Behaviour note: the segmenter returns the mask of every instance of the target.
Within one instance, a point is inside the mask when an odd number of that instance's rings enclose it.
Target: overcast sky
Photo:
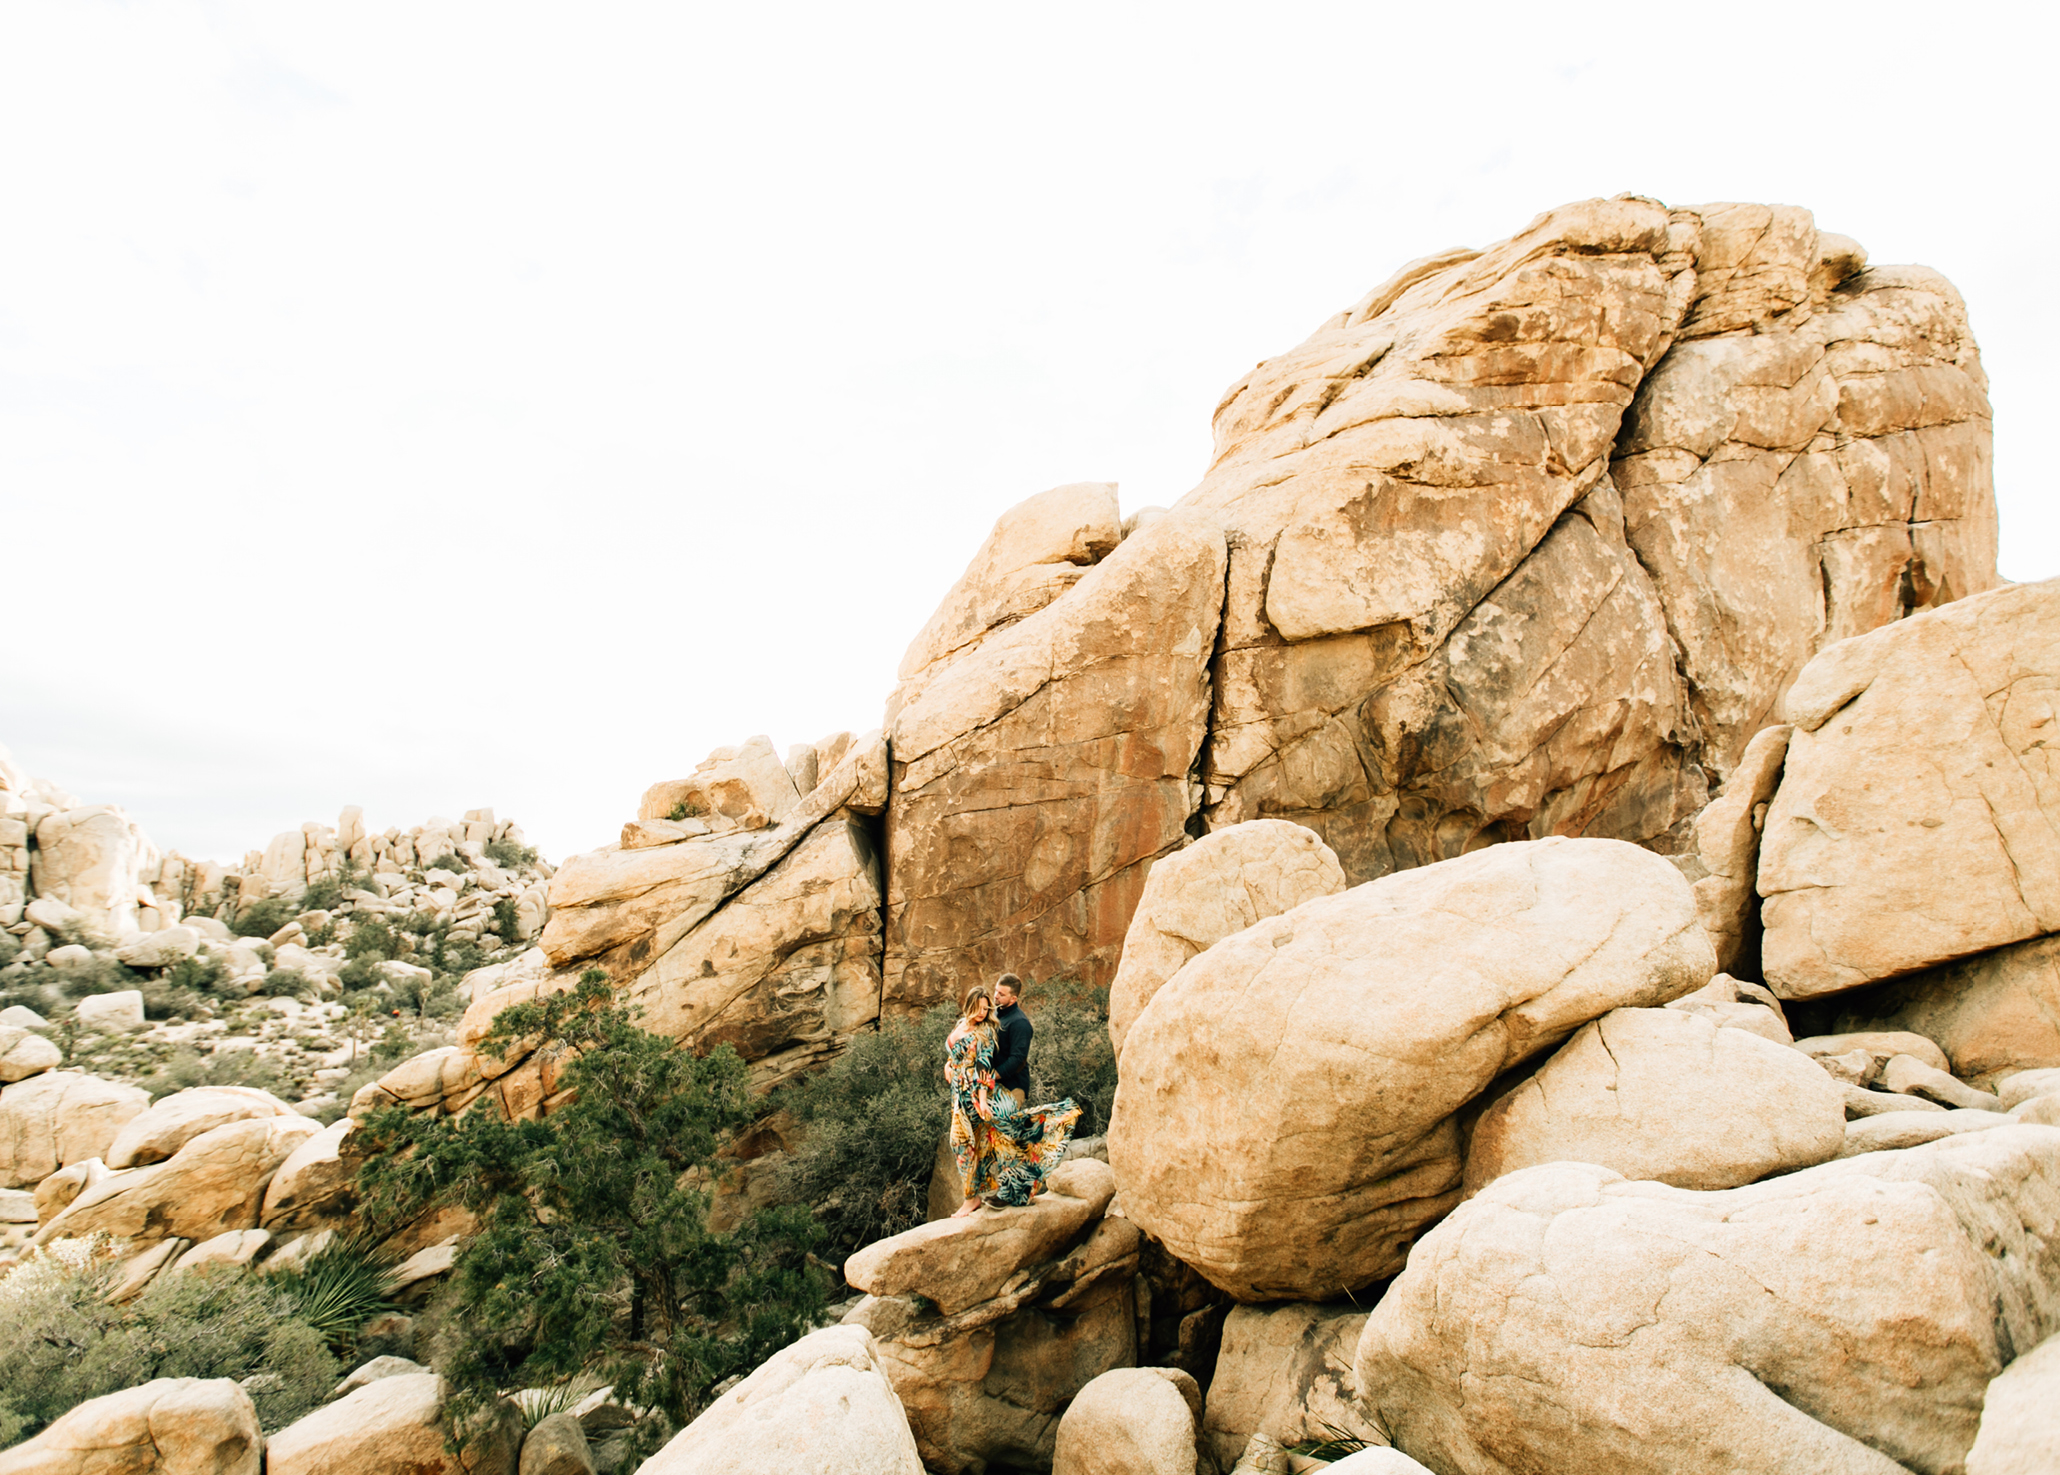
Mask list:
[[[380,827],[492,804],[556,859],[612,838],[644,787],[758,731],[780,745],[877,725],[898,657],[1004,507],[1067,480],[1117,480],[1125,509],[1174,501],[1202,475],[1220,392],[1410,258],[1507,236],[1556,202],[1629,190],[1684,204],[1736,198],[1802,204],[1885,262],[1936,266],[1964,291],[1992,381],[2005,575],[2060,575],[2060,509],[2041,444],[2054,400],[2055,294],[2036,264],[2055,235],[2050,12],[2029,7],[1162,5],[269,4],[0,0],[0,738],[31,771],[136,814],[162,846],[225,859],[353,801]]]

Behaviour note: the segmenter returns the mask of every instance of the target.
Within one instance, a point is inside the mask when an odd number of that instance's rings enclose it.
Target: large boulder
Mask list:
[[[238,1119],[195,1136],[164,1162],[115,1172],[78,1195],[64,1210],[38,1230],[37,1243],[101,1231],[123,1239],[153,1239],[176,1237],[203,1242],[228,1231],[258,1228],[261,1209],[272,1175],[299,1145],[323,1131],[320,1123],[298,1115]]]
[[[2033,1069],[2060,1067],[2060,936],[2048,935],[1917,973],[1842,1000],[1835,1028],[1842,1031],[1911,1031],[1936,1042],[1949,1061],[1952,1074],[1986,1089],[2010,1074]]]
[[[2060,685],[2060,580],[1995,590],[1828,647],[1805,668],[1784,700],[1794,730],[1762,840],[1758,879],[1764,927],[1763,962],[1768,984],[1784,998],[1819,997],[2060,930],[2060,760],[2049,747],[2055,688]]]
[[[1221,616],[1224,536],[1209,517],[1168,515],[1140,528],[1061,597],[896,693],[889,736],[893,778],[887,821],[886,1008],[907,1011],[957,996],[968,978],[1004,972],[1108,984],[1150,863],[1181,846],[1201,798],[1191,774],[1206,733],[1209,703],[1208,666]]]
[[[1487,1475],[1551,1475],[1582,1468],[1636,1475],[1728,1475],[1739,1470],[1884,1475],[1958,1470],[1974,1438],[1984,1389],[2014,1353],[2060,1330],[2060,1128],[2010,1125],[1913,1149],[1827,1164],[1745,1187],[1706,1193],[1629,1180],[1602,1166],[1555,1162],[1498,1180],[1426,1236],[1367,1321],[1356,1361],[1361,1394],[1401,1448],[1434,1467]]]
[[[104,1157],[120,1129],[149,1106],[149,1095],[141,1089],[70,1070],[51,1070],[0,1088],[0,1188],[35,1184],[65,1165]]]
[[[143,865],[155,862],[155,852],[136,825],[118,807],[103,805],[71,808],[43,816],[36,829],[36,849],[31,852],[31,891],[40,898],[55,898],[82,913],[84,923],[114,937],[137,931],[137,897]]]
[[[1622,197],[1563,205],[1499,245],[1420,259],[1230,389],[1215,415],[1216,463],[1182,505],[1220,516],[1233,548],[1204,779],[1211,827],[1270,814],[1321,832],[1355,881],[1502,839],[1560,833],[1647,840],[1665,836],[1703,805],[1706,773],[1723,778],[1818,644],[1994,584],[1994,520],[1984,382],[1962,304],[1947,282],[1923,270],[1862,271],[1863,253],[1793,208],[1727,204],[1678,209]]]
[[[638,820],[664,820],[681,811],[701,825],[704,833],[719,833],[734,829],[757,830],[779,822],[802,798],[768,737],[760,734],[735,747],[715,749],[688,779],[662,782],[648,788],[639,805]]]
[[[1255,1435],[1263,1435],[1283,1446],[1332,1437],[1331,1429],[1377,1443],[1386,1438],[1362,1413],[1352,1364],[1368,1312],[1348,1303],[1291,1303],[1274,1306],[1238,1306],[1223,1323],[1221,1344],[1207,1398],[1203,1435],[1219,1469],[1229,1471]]]
[[[1109,1144],[1126,1215],[1238,1300],[1330,1299],[1398,1271],[1416,1235],[1458,1202],[1462,1169],[1457,1113],[1505,1070],[1548,1050],[1612,1007],[1659,1005],[1704,985],[1714,969],[1689,882],[1666,860],[1622,841],[1555,839],[1500,845],[1309,902],[1220,942],[1187,965],[1154,996],[1127,1037]]]
[[[53,1069],[62,1064],[63,1052],[42,1034],[14,1026],[0,1026],[0,1085],[9,1085]]]
[[[2060,1468],[2060,1335],[2022,1354],[1989,1384],[1985,1394],[1978,1431],[1966,1460],[1966,1475],[2046,1475]]]
[[[438,1374],[425,1372],[382,1377],[310,1413],[270,1438],[266,1446],[266,1475],[338,1475],[342,1472],[402,1472],[406,1475],[515,1475],[523,1430],[520,1412],[504,1401],[494,1406],[484,1427],[472,1432],[462,1456],[446,1444],[445,1404],[449,1388]]]
[[[1106,1371],[1087,1384],[1068,1407],[1058,1426],[1052,1475],[1195,1475],[1198,1463],[1197,1408],[1189,1402],[1195,1381],[1182,1371],[1154,1368],[1131,1368]]]
[[[1131,1024],[1161,985],[1197,954],[1234,933],[1316,897],[1334,894],[1346,886],[1344,873],[1330,847],[1308,828],[1282,820],[1255,820],[1216,831],[1154,863],[1128,929],[1110,993],[1109,1029],[1118,1056]]]
[[[230,1379],[161,1378],[81,1403],[62,1415],[33,1439],[0,1453],[0,1475],[260,1475],[265,1448],[255,1407],[247,1393]]]
[[[1600,1164],[1634,1179],[1650,1179],[1683,1188],[1724,1189],[1833,1159],[1845,1142],[1846,1116],[1844,1089],[1806,1055],[1747,1031],[1722,1026],[1696,1013],[1667,1009],[1617,1009],[1579,1030],[1528,1079],[1501,1095],[1477,1120],[1468,1149],[1464,1182],[1470,1195],[1509,1172],[1544,1162],[1575,1161]]]
[[[352,1204],[353,1168],[342,1157],[343,1142],[356,1124],[347,1115],[299,1144],[278,1167],[266,1189],[260,1213],[260,1224],[281,1233],[339,1216]]]
[[[872,1336],[862,1327],[841,1325],[817,1331],[777,1353],[707,1409],[639,1468],[638,1475],[753,1475],[774,1469],[785,1475],[922,1475],[923,1467],[902,1408],[881,1367]]]
[[[233,1121],[298,1115],[294,1108],[270,1093],[254,1087],[224,1086],[192,1088],[162,1097],[125,1124],[110,1145],[104,1159],[110,1168],[121,1169],[165,1161],[196,1136]]]

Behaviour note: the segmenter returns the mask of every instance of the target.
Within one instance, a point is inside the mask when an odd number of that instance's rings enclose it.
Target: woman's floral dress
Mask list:
[[[947,1040],[946,1077],[952,1092],[951,1146],[964,1195],[1016,1206],[1025,1205],[1063,1158],[1063,1148],[1082,1112],[1071,1100],[1018,1110],[1010,1097],[1000,1092],[993,1067],[995,1035],[990,1026],[973,1027],[961,1022]]]

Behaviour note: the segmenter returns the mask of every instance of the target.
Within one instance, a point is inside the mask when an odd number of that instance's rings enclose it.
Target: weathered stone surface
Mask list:
[[[0,1189],[0,1224],[34,1224],[38,1217],[33,1193],[22,1189]]]
[[[768,737],[759,735],[736,747],[715,749],[688,779],[657,783],[647,790],[639,806],[638,820],[666,820],[678,808],[716,834],[737,829],[758,830],[780,821],[802,798]]]
[[[1938,1069],[1947,1070],[1950,1062],[1936,1044],[1923,1036],[1907,1031],[1861,1031],[1808,1037],[1795,1042],[1795,1049],[1819,1060],[1848,1054],[1856,1050],[1866,1055],[1869,1061],[1866,1084],[1871,1084],[1887,1061],[1897,1055],[1906,1054]]]
[[[587,1439],[578,1419],[568,1412],[559,1412],[540,1420],[529,1432],[522,1443],[518,1475],[594,1475],[596,1467]]]
[[[191,1240],[175,1237],[155,1241],[145,1245],[118,1263],[110,1277],[110,1287],[105,1298],[110,1304],[123,1304],[140,1295],[159,1274],[169,1269],[192,1244]]]
[[[165,1162],[115,1172],[80,1195],[54,1219],[40,1227],[36,1242],[103,1231],[119,1238],[148,1239],[176,1236],[202,1242],[227,1231],[257,1228],[261,1206],[272,1175],[300,1144],[321,1132],[321,1124],[296,1114],[236,1120],[194,1136]]]
[[[1839,1013],[1836,1027],[1841,1030],[1907,1030],[1935,1040],[1948,1058],[1953,1075],[1985,1089],[2012,1072],[2060,1067],[2060,936],[2047,935],[1914,974],[1853,997],[1853,1004]]]
[[[1878,1114],[1847,1122],[1845,1140],[1837,1155],[1841,1159],[1916,1147],[1948,1137],[1981,1132],[2013,1125],[2013,1118],[2003,1113],[1971,1109],[1944,1109],[1930,1113],[1915,1111]]]
[[[368,1360],[348,1374],[329,1395],[325,1402],[334,1402],[373,1382],[389,1377],[427,1373],[431,1370],[410,1360],[396,1356],[386,1355]]]
[[[2060,580],[1995,590],[1829,647],[1809,664],[1784,700],[1795,729],[1763,836],[1758,880],[1765,928],[1763,959],[1767,981],[1784,998],[1818,997],[2060,930],[2060,761],[2049,746],[2060,685]]]
[[[1844,1095],[1846,1116],[1850,1122],[1871,1116],[1901,1112],[1942,1112],[1948,1109],[1936,1103],[1921,1098],[1883,1091],[1877,1091],[1840,1081],[1840,1088]]]
[[[1941,276],[1919,267],[1861,269],[1865,255],[1843,238],[1819,235],[1807,211],[1784,206],[1700,206],[1696,304],[1673,347],[1643,383],[1611,455],[1632,545],[1661,588],[1713,770],[1726,774],[1803,665],[1823,645],[1993,586],[1996,531],[1986,382],[1960,297]],[[1733,308],[1725,302],[1735,282],[1750,278],[1759,301]],[[1738,331],[1745,312],[1757,314],[1750,333]]]
[[[349,1206],[352,1189],[352,1169],[341,1159],[342,1142],[356,1124],[347,1115],[300,1143],[280,1165],[266,1189],[260,1213],[260,1224],[279,1233],[314,1223]]]
[[[1890,1058],[1883,1066],[1879,1083],[1883,1089],[1898,1093],[1919,1095],[1948,1107],[1982,1110],[2001,1110],[1999,1098],[1992,1093],[1979,1091],[1961,1082],[1949,1073],[1930,1066],[1910,1055],[1899,1054]]]
[[[2017,1072],[1999,1079],[1995,1085],[2001,1107],[2005,1110],[2011,1110],[2024,1103],[2043,1096],[2060,1094],[2060,1067]]]
[[[1399,1270],[1415,1235],[1457,1203],[1461,1171],[1456,1113],[1506,1069],[1554,1047],[1580,1026],[1618,1006],[1656,1006],[1707,983],[1714,963],[1688,881],[1666,860],[1620,841],[1556,839],[1502,845],[1321,898],[1234,935],[1194,959],[1155,995],[1127,1037],[1109,1144],[1127,1215],[1228,1293],[1242,1300],[1331,1298]]]
[[[317,1410],[271,1437],[266,1446],[266,1475],[335,1475],[342,1471],[391,1472],[420,1475],[514,1475],[523,1430],[520,1413],[504,1401],[496,1406],[488,1426],[478,1431],[462,1456],[452,1452],[445,1443],[444,1410],[447,1388],[434,1372],[383,1377]]]
[[[230,1379],[163,1378],[80,1403],[31,1440],[0,1453],[0,1475],[259,1475],[265,1446],[254,1405],[243,1389]]]
[[[1977,1435],[1966,1457],[1966,1475],[2045,1475],[2060,1468],[2060,1337],[2048,1337],[2043,1343],[2017,1357],[1987,1386]]]
[[[83,1030],[110,1033],[130,1033],[140,1031],[147,1026],[142,995],[139,990],[129,989],[94,995],[81,999],[74,1005],[74,1015]]]
[[[1832,1159],[1845,1142],[1845,1093],[1823,1070],[1792,1048],[1673,1009],[1617,1009],[1584,1026],[1528,1079],[1499,1098],[1478,1118],[1468,1150],[1464,1183],[1470,1195],[1510,1172],[1539,1163],[1574,1160],[1607,1166],[1633,1179],[1650,1179],[1683,1188],[1724,1189]]]
[[[1684,709],[1656,590],[1627,548],[1618,494],[1607,478],[1609,447],[1641,377],[1665,349],[1691,293],[1693,229],[1675,246],[1667,210],[1648,201],[1596,199],[1558,208],[1487,252],[1455,252],[1413,263],[1293,351],[1263,363],[1228,393],[1215,418],[1217,461],[1181,507],[1208,509],[1226,520],[1234,547],[1206,777],[1211,826],[1267,815],[1296,819],[1323,834],[1354,881],[1459,853],[1476,838],[1595,832],[1641,839],[1664,831],[1702,803],[1699,772],[1688,781],[1676,741]]]
[[[105,1154],[108,1167],[122,1169],[166,1160],[197,1135],[230,1122],[254,1118],[299,1116],[295,1109],[268,1092],[253,1087],[225,1086],[193,1088],[164,1096],[122,1126]]]
[[[1256,820],[1218,830],[1154,863],[1129,926],[1110,993],[1110,1035],[1119,1057],[1130,1025],[1160,986],[1190,959],[1227,936],[1309,900],[1343,890],[1347,881],[1334,853],[1312,830],[1286,821]]]
[[[1790,734],[1786,724],[1765,728],[1753,736],[1722,792],[1697,816],[1695,865],[1703,874],[1694,878],[1698,911],[1715,947],[1719,969],[1727,973],[1740,966],[1757,973],[1760,930],[1756,881],[1760,833],[1768,806],[1777,788]]]
[[[51,1070],[0,1089],[0,1187],[36,1184],[59,1168],[91,1158],[103,1158],[120,1128],[150,1105],[148,1094],[140,1089],[69,1070]]]
[[[1284,1447],[1311,1438],[1328,1438],[1330,1428],[1376,1442],[1385,1438],[1362,1414],[1352,1365],[1367,1313],[1347,1303],[1293,1303],[1274,1306],[1239,1306],[1224,1321],[1221,1346],[1207,1398],[1203,1436],[1220,1469],[1229,1470],[1255,1434],[1264,1434]]]
[[[1207,668],[1222,608],[1225,549],[1221,531],[1206,517],[1169,515],[1129,538],[1056,601],[982,643],[900,697],[889,735],[894,779],[887,817],[888,876],[885,1008],[905,1012],[957,995],[972,978],[1004,971],[1106,984],[1113,976],[1122,936],[1141,894],[1147,864],[1180,845],[1199,800],[1189,776],[1204,736],[1209,698]]]
[[[62,1051],[46,1037],[19,1027],[0,1026],[0,1085],[13,1084],[62,1065]]]
[[[212,1266],[244,1267],[250,1264],[269,1246],[272,1236],[264,1229],[231,1230],[194,1245],[183,1253],[168,1269],[174,1274]]]
[[[871,1334],[861,1327],[840,1325],[812,1333],[775,1355],[717,1401],[639,1468],[639,1475],[753,1475],[776,1469],[784,1475],[923,1475],[907,1419],[883,1371]]]
[[[1739,1470],[1869,1474],[1956,1470],[1973,1440],[1983,1388],[2017,1349],[2033,1347],[2060,1325],[2060,1129],[2010,1125],[1912,1150],[1823,1165],[1747,1187],[1705,1193],[1627,1180],[1601,1167],[1561,1162],[1500,1179],[1425,1237],[1369,1319],[1356,1357],[1360,1389],[1398,1446],[1436,1467],[1492,1475],[1605,1469],[1625,1475],[1726,1475]],[[1924,1274],[1882,1274],[1882,1267],[1918,1265]]]
[[[1049,1177],[1048,1192],[1022,1208],[982,1211],[961,1219],[941,1219],[866,1246],[850,1257],[844,1269],[848,1283],[869,1294],[883,1296],[922,1294],[947,1317],[994,1298],[1019,1270],[1052,1257],[1102,1217],[1116,1191],[1115,1175],[1109,1165],[1088,1158],[1064,1163]]]
[[[32,852],[30,882],[35,896],[58,900],[82,913],[84,922],[113,938],[138,930],[136,898],[142,865],[155,854],[129,817],[113,805],[75,807],[44,816],[36,827],[37,848]]]
[[[787,857],[677,942],[634,980],[625,997],[644,1010],[643,1028],[703,1046],[730,1043],[747,1061],[772,1061],[759,1072],[767,1082],[792,1073],[837,1049],[880,1012],[879,858],[860,824],[832,819],[818,826]]]
[[[1794,1042],[1779,1000],[1761,986],[1720,972],[1702,989],[1669,1003],[1666,1007],[1673,1010],[1701,1014],[1721,1026],[1743,1029],[1784,1046],[1792,1046]]]
[[[1197,1468],[1197,1432],[1195,1415],[1179,1387],[1159,1369],[1129,1368],[1106,1371],[1085,1386],[1068,1407],[1058,1426],[1052,1475],[1193,1475]]]
[[[199,933],[191,927],[175,925],[139,934],[123,942],[116,950],[118,960],[131,968],[164,968],[193,955],[199,947]]]
[[[1107,483],[1077,483],[1058,487],[1025,500],[1003,514],[967,568],[904,654],[897,675],[905,683],[973,648],[987,638],[1045,607],[1070,589],[1096,563],[1113,551],[1123,536],[1115,485]]]

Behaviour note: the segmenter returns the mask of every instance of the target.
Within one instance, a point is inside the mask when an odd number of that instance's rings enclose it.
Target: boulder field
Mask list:
[[[477,991],[451,1046],[400,1064],[351,1106],[542,1114],[560,1099],[554,1059],[480,1051],[498,1010],[600,970],[664,1032],[739,1049],[761,1091],[820,1065],[879,1020],[922,1011],[1003,970],[1106,987],[1120,1079],[1105,1157],[1075,1156],[1032,1206],[938,1221],[859,1250],[843,1268],[856,1304],[722,1394],[644,1469],[1284,1472],[1830,1471],[2000,1475],[2052,1451],[2060,1303],[2060,585],[1999,582],[1986,381],[1958,292],[1928,269],[1878,266],[1794,206],[1669,206],[1632,196],[1563,205],[1498,245],[1420,259],[1229,389],[1203,480],[1173,507],[1124,512],[1108,483],[1060,486],[1008,510],[906,652],[880,728],[789,748],[755,737],[651,788],[611,842],[563,862],[533,894],[536,952]],[[137,1276],[286,1239],[348,1182],[347,1123],[317,1135],[246,1099],[131,1101],[47,1063],[27,1037],[0,1037],[0,1168],[33,1188],[39,1238],[98,1228],[133,1241]],[[378,1403],[394,1449],[426,1461],[441,1385],[375,1380],[272,1439],[267,1468],[394,1464],[341,1408]],[[113,822],[44,799],[33,831],[0,830],[0,874],[92,897],[86,836],[120,849]],[[572,1440],[531,1437],[538,1459],[579,1461]]]

